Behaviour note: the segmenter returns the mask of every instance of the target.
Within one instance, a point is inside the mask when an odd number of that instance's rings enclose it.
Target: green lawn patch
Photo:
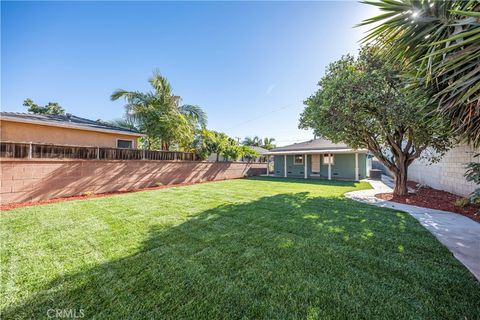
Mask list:
[[[426,230],[408,214],[358,203],[341,196],[346,192],[370,187],[365,183],[299,180],[272,178],[252,178],[218,182],[16,209],[2,213],[0,226],[2,285],[0,300],[2,318],[46,318],[48,310],[82,310],[85,318],[110,319],[143,318],[186,318],[345,319],[420,319],[478,319],[480,312],[480,285],[470,273]]]

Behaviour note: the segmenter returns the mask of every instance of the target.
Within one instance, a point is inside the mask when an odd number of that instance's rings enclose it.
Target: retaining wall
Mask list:
[[[34,201],[92,193],[98,193],[135,190],[160,185],[200,182],[238,178],[266,173],[266,163],[220,162],[167,161],[143,161],[129,160],[125,161],[85,160],[62,160],[40,159],[31,160],[15,159],[1,159],[1,181],[0,200],[2,204],[18,202]]]

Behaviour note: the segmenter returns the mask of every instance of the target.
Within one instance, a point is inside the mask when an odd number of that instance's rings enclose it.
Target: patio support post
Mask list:
[[[287,175],[287,156],[285,153],[284,158],[284,176],[286,179]]]
[[[269,176],[269,157],[267,154],[266,159],[266,176]]]
[[[328,167],[328,180],[331,180],[331,162],[332,156],[331,154],[327,155],[329,156]]]
[[[355,181],[359,181],[359,172],[358,159],[359,161],[358,156],[358,152],[356,152],[355,155]]]
[[[304,156],[304,179],[307,179],[307,168],[308,168],[307,164],[307,160],[308,158],[306,153]]]
[[[33,146],[31,141],[29,145],[28,157],[30,160],[33,156]]]

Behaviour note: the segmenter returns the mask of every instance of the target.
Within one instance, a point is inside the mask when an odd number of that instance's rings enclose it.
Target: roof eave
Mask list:
[[[108,133],[113,133],[141,137],[145,136],[145,134],[128,131],[117,130],[113,129],[106,129],[90,127],[86,127],[73,124],[56,123],[45,121],[40,121],[28,119],[21,119],[13,117],[7,116],[0,116],[0,120],[5,121],[25,123],[35,124],[47,126],[67,128],[88,131],[92,131]]]
[[[331,153],[335,154],[346,153],[366,153],[369,151],[366,149],[353,149],[347,148],[349,149],[324,149],[302,150],[295,150],[275,151],[271,151],[264,154],[267,155],[281,155],[300,154],[318,154]]]

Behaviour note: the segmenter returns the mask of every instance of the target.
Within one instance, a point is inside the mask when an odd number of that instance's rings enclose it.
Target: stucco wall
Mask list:
[[[355,179],[355,154],[334,154],[334,165],[332,165],[332,178],[349,179]],[[287,172],[288,176],[304,177],[304,165],[295,165],[293,160],[295,156],[291,155],[287,155]],[[284,172],[284,155],[274,156],[274,173],[277,175],[283,176]],[[359,162],[359,178],[362,179],[366,177],[366,154],[358,154]],[[323,156],[321,156],[320,175],[322,177],[328,177],[328,165],[323,165]],[[312,159],[311,155],[308,155],[307,162],[307,174],[309,177],[312,173]]]
[[[240,178],[246,175],[256,175],[266,173],[266,163],[214,162],[175,161],[143,161],[129,160],[125,161],[85,160],[50,160],[38,159],[34,160],[6,159],[1,159],[1,182],[0,203],[7,203],[33,201],[77,195],[87,192],[98,193],[132,190],[154,186],[172,184],[187,183]]]
[[[459,195],[466,196],[474,190],[477,186],[473,183],[467,182],[463,176],[466,170],[465,168],[465,164],[472,161],[480,161],[479,157],[473,158],[474,153],[480,153],[479,149],[474,149],[466,145],[460,145],[447,152],[440,162],[430,165],[429,166],[425,160],[416,160],[409,166],[408,177],[409,179],[432,187],[438,189],[447,191]]]
[[[55,144],[66,145],[91,146],[110,147],[117,147],[116,139],[134,140],[134,149],[136,146],[136,137],[129,135],[124,135],[120,134],[99,132],[68,128],[64,128],[34,124],[7,121],[2,120],[0,124],[1,141],[24,142],[29,142]]]

